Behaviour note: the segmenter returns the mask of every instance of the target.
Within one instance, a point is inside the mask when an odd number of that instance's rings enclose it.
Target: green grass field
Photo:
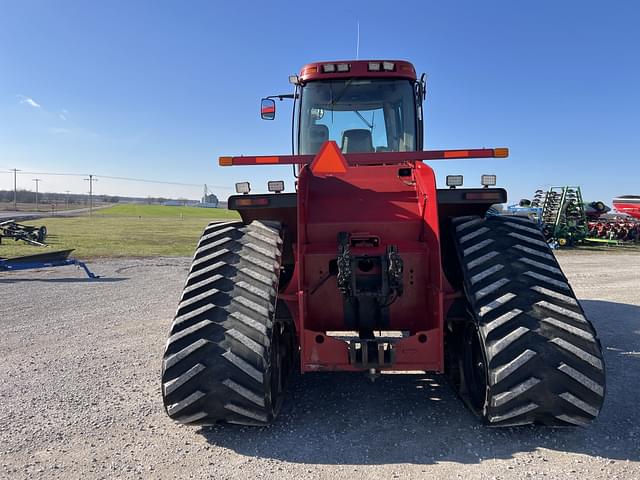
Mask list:
[[[142,256],[191,256],[204,227],[210,221],[221,220],[240,219],[236,212],[220,209],[121,204],[107,209],[96,211],[92,217],[86,216],[65,218],[55,217],[22,222],[29,225],[46,225],[48,232],[47,242],[50,250],[75,249],[74,255],[80,258]],[[45,252],[45,248],[27,245],[23,242],[3,239],[0,249],[0,257],[11,257]]]
[[[232,212],[225,209],[217,209],[190,207],[170,206],[135,204],[121,204],[108,208],[95,211],[93,216],[118,217],[142,217],[180,219],[181,217],[185,219],[194,219],[201,218],[206,219],[211,218],[213,214],[218,218],[238,218],[235,212]]]

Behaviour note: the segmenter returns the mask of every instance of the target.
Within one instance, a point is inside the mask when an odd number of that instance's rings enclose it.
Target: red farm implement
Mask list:
[[[242,221],[209,224],[199,242],[170,333],[163,362],[162,393],[168,416],[185,424],[234,423],[265,426],[278,414],[289,374],[298,368],[304,373],[323,371],[363,372],[372,377],[384,371],[423,371],[444,373],[465,403],[484,422],[498,426],[538,423],[549,425],[584,425],[597,416],[604,398],[604,366],[597,336],[537,226],[526,218],[484,215],[492,204],[507,202],[505,189],[495,187],[495,175],[484,175],[479,188],[462,188],[463,176],[448,176],[447,188],[437,189],[433,169],[423,161],[507,157],[507,148],[462,149],[438,151],[423,151],[423,109],[425,82],[417,78],[413,65],[404,61],[345,61],[309,64],[290,79],[295,93],[262,99],[262,118],[275,118],[275,97],[294,101],[294,156],[220,157],[221,166],[292,164],[297,178],[295,193],[282,193],[283,182],[270,182],[268,194],[251,194],[248,182],[236,185],[239,194],[229,198],[228,207],[240,213]]]

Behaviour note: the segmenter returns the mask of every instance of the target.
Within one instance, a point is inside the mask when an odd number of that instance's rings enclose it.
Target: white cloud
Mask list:
[[[62,120],[65,121],[67,120],[67,116],[63,113],[59,113],[58,117]]]
[[[41,105],[36,102],[33,98],[26,96],[18,94],[17,97],[19,99],[19,103],[21,104],[25,104],[33,108],[41,108]]]

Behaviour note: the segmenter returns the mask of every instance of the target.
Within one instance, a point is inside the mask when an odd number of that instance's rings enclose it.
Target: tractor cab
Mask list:
[[[362,153],[416,150],[416,106],[414,85],[407,79],[361,79],[353,78],[348,80],[334,79],[309,82],[303,89],[300,103],[298,147],[301,154],[316,154],[325,141],[332,140],[339,145],[343,153]]]
[[[348,63],[315,63],[304,66],[299,75],[290,76],[290,81],[296,88],[294,95],[281,95],[262,99],[262,118],[275,119],[275,98],[294,98],[296,102],[294,110],[294,128],[297,153],[301,155],[316,155],[325,141],[334,141],[344,153],[404,152],[422,149],[422,111],[421,102],[424,95],[424,80],[417,81],[413,66],[407,62],[393,61],[357,61]]]

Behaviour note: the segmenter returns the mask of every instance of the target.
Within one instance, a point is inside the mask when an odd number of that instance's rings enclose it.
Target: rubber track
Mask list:
[[[162,392],[166,411],[172,419],[184,424],[213,424],[225,422],[252,425],[266,425],[274,418],[269,392],[269,354],[280,267],[282,244],[279,225],[256,221],[249,225],[238,222],[212,223],[207,226],[198,244],[166,346],[162,371]]]
[[[477,217],[462,217],[454,219],[456,246],[463,272],[465,291],[478,325],[487,365],[488,389],[485,406],[480,413],[484,420],[493,425],[504,426],[538,423],[552,426],[585,425],[597,416],[603,403],[605,391],[605,368],[600,344],[593,326],[587,319],[556,259],[535,224],[528,219],[520,217],[495,216],[484,219]]]

